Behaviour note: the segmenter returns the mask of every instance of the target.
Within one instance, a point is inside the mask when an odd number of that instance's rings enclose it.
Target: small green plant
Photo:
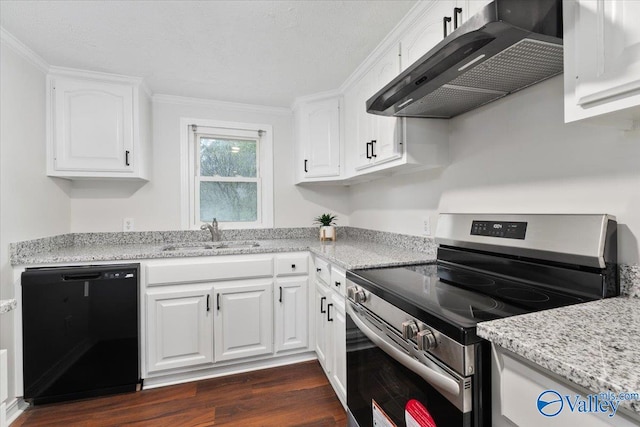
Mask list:
[[[337,217],[336,215],[328,214],[322,214],[314,219],[314,224],[318,224],[322,226],[329,226],[334,225],[335,221]]]

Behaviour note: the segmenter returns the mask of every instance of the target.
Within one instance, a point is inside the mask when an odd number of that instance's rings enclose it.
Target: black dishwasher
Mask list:
[[[35,404],[55,402],[136,390],[140,384],[139,353],[138,279],[140,264],[120,265],[32,268],[26,269],[22,274],[23,371],[24,385],[24,398]]]

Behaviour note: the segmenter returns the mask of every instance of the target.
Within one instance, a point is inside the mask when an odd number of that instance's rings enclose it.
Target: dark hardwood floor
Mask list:
[[[13,423],[11,427],[28,426],[186,426],[241,426],[245,427],[262,426],[313,426],[321,427],[346,426],[346,414],[317,361],[312,361],[298,364],[148,390],[137,392],[70,402],[31,407]]]

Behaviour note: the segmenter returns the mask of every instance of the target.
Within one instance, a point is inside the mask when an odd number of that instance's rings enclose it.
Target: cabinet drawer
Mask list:
[[[329,284],[332,289],[337,292],[341,295],[347,295],[345,290],[346,286],[346,273],[343,269],[333,266],[331,268],[331,279]]]
[[[308,275],[309,265],[308,260],[309,256],[305,253],[301,254],[289,254],[277,255],[275,262],[276,274],[277,276],[300,275]]]
[[[326,284],[329,284],[331,279],[331,268],[328,262],[322,259],[316,257],[315,260],[316,274],[317,278],[318,278]]]
[[[146,268],[146,286],[162,285],[189,282],[214,281],[247,278],[256,278],[274,276],[273,256],[257,255],[253,256],[228,256],[206,258],[202,260],[193,260],[161,261],[149,263]]]

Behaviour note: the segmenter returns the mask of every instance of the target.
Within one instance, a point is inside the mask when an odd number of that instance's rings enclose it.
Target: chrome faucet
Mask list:
[[[203,230],[208,229],[211,234],[212,240],[213,241],[217,241],[221,240],[221,233],[218,226],[218,222],[216,218],[213,218],[212,223],[210,224],[206,223],[201,226],[200,229]]]

